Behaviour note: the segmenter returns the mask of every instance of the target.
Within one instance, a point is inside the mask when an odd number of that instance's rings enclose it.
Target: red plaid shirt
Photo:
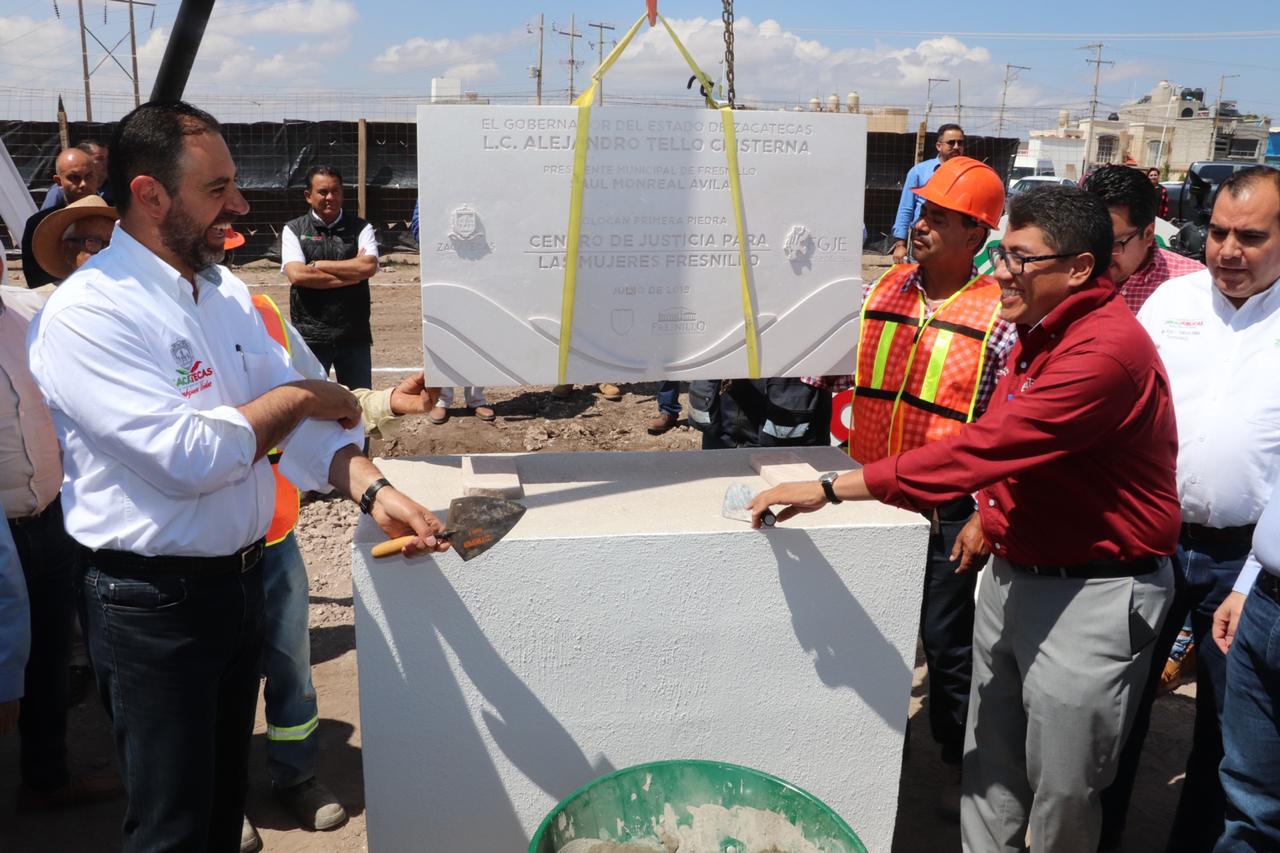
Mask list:
[[[1142,265],[1118,288],[1121,296],[1135,315],[1153,292],[1163,283],[1173,278],[1199,271],[1205,268],[1202,264],[1195,260],[1154,245]]]
[[[1017,341],[1016,326],[998,318],[987,340],[982,373],[975,403],[975,418],[984,412],[994,390],[1009,353]],[[830,390],[835,394],[851,388],[855,385],[853,374],[821,377],[801,377],[801,381],[813,386]],[[903,283],[902,292],[914,287],[924,294],[923,282],[918,270]],[[879,279],[864,285],[862,297],[864,302]],[[971,271],[971,278],[978,275],[976,268]]]

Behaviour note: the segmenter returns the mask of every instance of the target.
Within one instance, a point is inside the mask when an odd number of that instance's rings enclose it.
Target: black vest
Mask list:
[[[290,321],[309,345],[372,344],[370,321],[371,299],[368,279],[359,283],[333,289],[316,289],[293,286],[290,292]],[[365,220],[345,212],[332,226],[325,226],[310,211],[286,224],[297,237],[306,261],[348,260],[357,257],[359,235],[367,224]]]

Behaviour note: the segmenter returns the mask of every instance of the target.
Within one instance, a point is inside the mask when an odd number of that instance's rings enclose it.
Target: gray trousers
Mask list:
[[[996,558],[980,580],[975,621],[972,680],[963,765],[961,817],[963,848],[968,853],[1002,853],[1030,849],[1036,853],[1079,853],[1096,850],[1101,824],[1100,791],[1112,782],[1123,739],[1133,719],[1155,639],[1173,598],[1174,584],[1171,563],[1166,557],[1157,572],[1134,578],[1080,579],[1040,576],[1014,570],[1006,560]]]

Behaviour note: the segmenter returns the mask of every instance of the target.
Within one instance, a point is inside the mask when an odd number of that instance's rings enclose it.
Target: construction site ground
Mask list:
[[[260,705],[254,734],[248,813],[260,830],[268,853],[332,853],[367,849],[350,557],[350,545],[359,511],[347,501],[315,500],[305,504],[297,530],[310,578],[313,676],[319,703],[319,778],[337,794],[351,817],[343,827],[323,834],[306,831],[271,798],[265,758],[265,726]],[[371,454],[391,457],[439,454],[536,451],[683,450],[700,447],[700,435],[683,422],[662,437],[647,435],[646,426],[656,410],[656,383],[624,385],[621,402],[606,402],[590,389],[578,389],[567,401],[551,397],[549,386],[488,389],[497,420],[487,424],[458,410],[445,425],[433,425],[423,417],[407,418],[394,439],[372,442]],[[929,733],[923,656],[918,652],[911,700],[909,748],[903,761],[893,853],[952,853],[960,850],[957,771],[941,763]],[[1163,847],[1180,790],[1194,713],[1194,687],[1186,686],[1156,702],[1122,852],[1139,853]],[[124,803],[118,801],[68,811],[30,815],[16,815],[18,743],[13,735],[0,740],[0,853],[107,853],[118,850]],[[392,256],[373,282],[374,368],[413,367],[422,363],[418,266],[416,256]],[[107,717],[92,691],[70,713],[68,744],[73,771],[93,775],[113,772],[111,737]],[[287,310],[288,289],[275,266],[263,261],[236,270],[249,285],[262,288]],[[869,255],[864,258],[864,277],[877,276],[887,265],[885,256]],[[384,387],[398,381],[398,373],[375,372],[375,386]],[[8,283],[21,286],[20,267],[11,268]],[[856,830],[858,815],[845,815]],[[430,838],[423,838],[423,850],[431,849]],[[473,851],[477,853],[513,853],[517,851]]]

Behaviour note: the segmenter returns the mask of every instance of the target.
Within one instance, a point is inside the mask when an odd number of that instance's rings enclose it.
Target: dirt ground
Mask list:
[[[337,794],[351,817],[346,825],[328,834],[304,831],[271,799],[265,761],[265,725],[259,707],[247,811],[261,831],[267,853],[365,851],[366,831],[349,547],[359,511],[347,501],[315,501],[303,507],[298,533],[310,577],[313,675],[321,709],[319,778]],[[683,423],[661,438],[647,435],[645,424],[656,411],[656,383],[626,385],[622,402],[608,402],[581,388],[565,402],[551,397],[547,386],[488,389],[498,419],[486,424],[457,410],[447,424],[436,426],[421,418],[409,418],[392,441],[374,441],[370,453],[389,457],[470,452],[644,450],[689,449],[699,446],[699,434]],[[928,731],[923,659],[918,655],[911,705],[909,748],[903,764],[893,853],[951,853],[959,850],[957,775],[939,761]],[[1186,687],[1157,701],[1123,848],[1124,853],[1142,853],[1163,847],[1180,788],[1193,717],[1194,691]],[[15,815],[17,741],[11,735],[0,743],[0,853],[106,853],[117,850],[123,808],[120,802],[40,816]],[[373,365],[378,368],[421,365],[420,309],[416,257],[394,258],[375,280]],[[68,740],[73,769],[91,775],[112,772],[110,733],[101,706],[92,695],[72,710]],[[262,262],[237,270],[249,284],[262,286],[287,310],[287,291],[274,267]],[[874,275],[884,268],[884,258],[868,255],[864,275]],[[375,385],[382,388],[397,381],[397,374],[376,373]],[[473,851],[477,853],[516,853],[512,851]]]

